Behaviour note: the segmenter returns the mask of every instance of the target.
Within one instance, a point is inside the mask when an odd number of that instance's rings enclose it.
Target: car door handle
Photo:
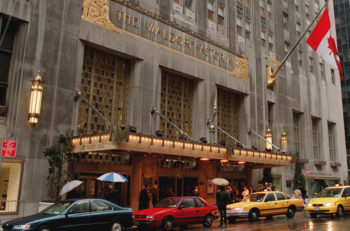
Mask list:
[[[199,212],[199,210],[194,210],[197,212]]]

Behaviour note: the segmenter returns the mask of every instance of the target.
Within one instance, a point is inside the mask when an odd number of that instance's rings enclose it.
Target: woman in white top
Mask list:
[[[244,186],[242,194],[244,200],[245,199],[249,196],[250,193],[246,186]]]

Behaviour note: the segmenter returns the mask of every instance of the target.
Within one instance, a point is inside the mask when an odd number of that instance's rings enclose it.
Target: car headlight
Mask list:
[[[243,208],[234,208],[235,211],[245,211],[247,209]]]
[[[327,207],[331,207],[336,205],[337,204],[333,202],[331,203],[326,203],[325,206]]]
[[[15,229],[20,230],[25,230],[30,228],[30,225],[28,224],[24,224],[26,225],[17,225],[13,226],[13,229],[17,230]]]
[[[312,207],[312,204],[310,203],[309,202],[307,206],[309,207]]]
[[[147,214],[146,219],[153,219],[153,215],[148,215]]]

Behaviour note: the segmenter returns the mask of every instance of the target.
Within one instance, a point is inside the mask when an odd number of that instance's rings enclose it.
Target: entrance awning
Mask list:
[[[292,164],[293,160],[292,156],[283,154],[246,149],[230,149],[222,146],[192,142],[148,136],[140,134],[132,134],[124,132],[114,139],[110,139],[110,135],[106,134],[93,136],[75,137],[72,138],[72,153],[100,152],[117,151],[143,153],[155,155],[162,155],[195,158],[208,158],[211,160],[226,160],[236,162],[243,161],[250,164],[251,168],[262,168],[284,166],[288,166]]]

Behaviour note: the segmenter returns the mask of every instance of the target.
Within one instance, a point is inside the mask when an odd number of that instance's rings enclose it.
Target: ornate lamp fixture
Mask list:
[[[280,142],[280,146],[283,152],[284,151],[286,154],[288,150],[288,140],[286,132],[283,131],[281,135]]]
[[[269,127],[266,131],[265,136],[264,136],[266,141],[265,142],[265,149],[268,151],[272,151],[272,133]]]
[[[29,124],[33,127],[37,124],[40,116],[41,107],[43,90],[43,81],[40,75],[40,71],[38,71],[36,76],[32,81],[31,91],[29,108],[28,115],[28,120]]]

